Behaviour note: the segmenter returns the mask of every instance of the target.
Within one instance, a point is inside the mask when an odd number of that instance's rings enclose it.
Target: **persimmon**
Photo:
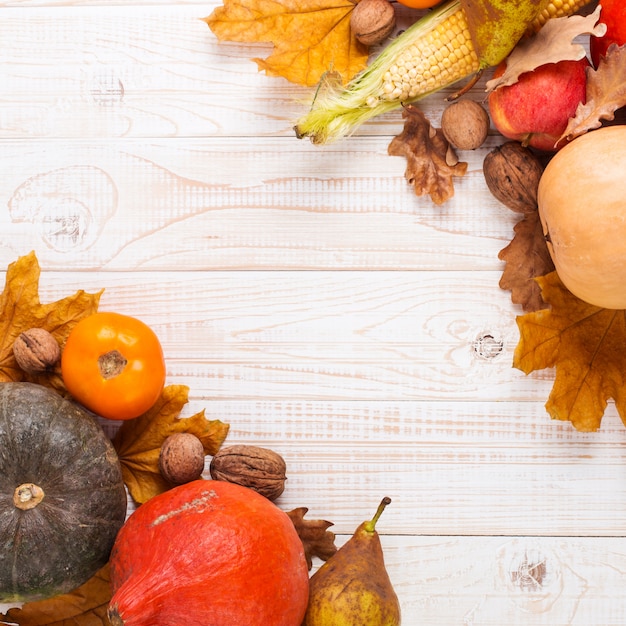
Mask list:
[[[443,0],[398,0],[399,3],[411,8],[418,9],[425,9],[433,7],[441,3]]]
[[[63,349],[61,361],[61,373],[65,386],[74,399],[96,414],[107,419],[124,420],[135,418],[147,411],[156,403],[164,387],[166,371],[161,343],[152,329],[139,319],[113,312],[99,312],[85,318],[76,324],[70,333]]]

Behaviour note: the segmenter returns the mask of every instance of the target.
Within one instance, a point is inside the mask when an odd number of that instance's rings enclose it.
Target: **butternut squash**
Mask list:
[[[626,125],[615,125],[594,130],[575,139],[559,151],[548,164],[540,180],[538,191],[539,212],[549,251],[560,279],[569,291],[582,300],[596,306],[611,309],[626,309]]]

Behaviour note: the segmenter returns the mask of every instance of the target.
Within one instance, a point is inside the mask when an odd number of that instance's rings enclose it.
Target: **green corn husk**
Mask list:
[[[383,77],[399,56],[423,35],[461,9],[460,0],[450,0],[425,15],[387,45],[381,53],[371,64],[344,87],[320,86],[313,99],[309,112],[298,120],[294,128],[297,138],[307,137],[315,144],[329,143],[351,134],[364,122],[389,111],[399,108],[403,105],[417,100],[446,86],[442,85],[430,90],[425,90],[416,97],[408,100],[385,100],[380,98]],[[457,77],[447,84],[452,84],[464,77]],[[475,71],[479,69],[477,63]]]

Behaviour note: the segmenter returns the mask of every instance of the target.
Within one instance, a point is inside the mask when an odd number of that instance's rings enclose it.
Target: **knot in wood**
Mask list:
[[[504,346],[504,341],[490,333],[486,332],[482,332],[474,341],[473,349],[477,357],[486,360],[491,360],[496,358],[503,352]]]

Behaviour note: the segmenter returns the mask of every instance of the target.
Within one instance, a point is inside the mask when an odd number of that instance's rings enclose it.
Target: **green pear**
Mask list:
[[[311,576],[309,603],[302,626],[399,626],[401,617],[399,602],[385,567],[383,552],[375,525],[386,506],[392,501],[386,496],[381,502],[373,518],[360,524],[350,539],[327,561]]]
[[[550,4],[550,0],[461,0],[461,4],[466,16],[471,37],[482,68],[498,65],[512,50],[541,11]]]

